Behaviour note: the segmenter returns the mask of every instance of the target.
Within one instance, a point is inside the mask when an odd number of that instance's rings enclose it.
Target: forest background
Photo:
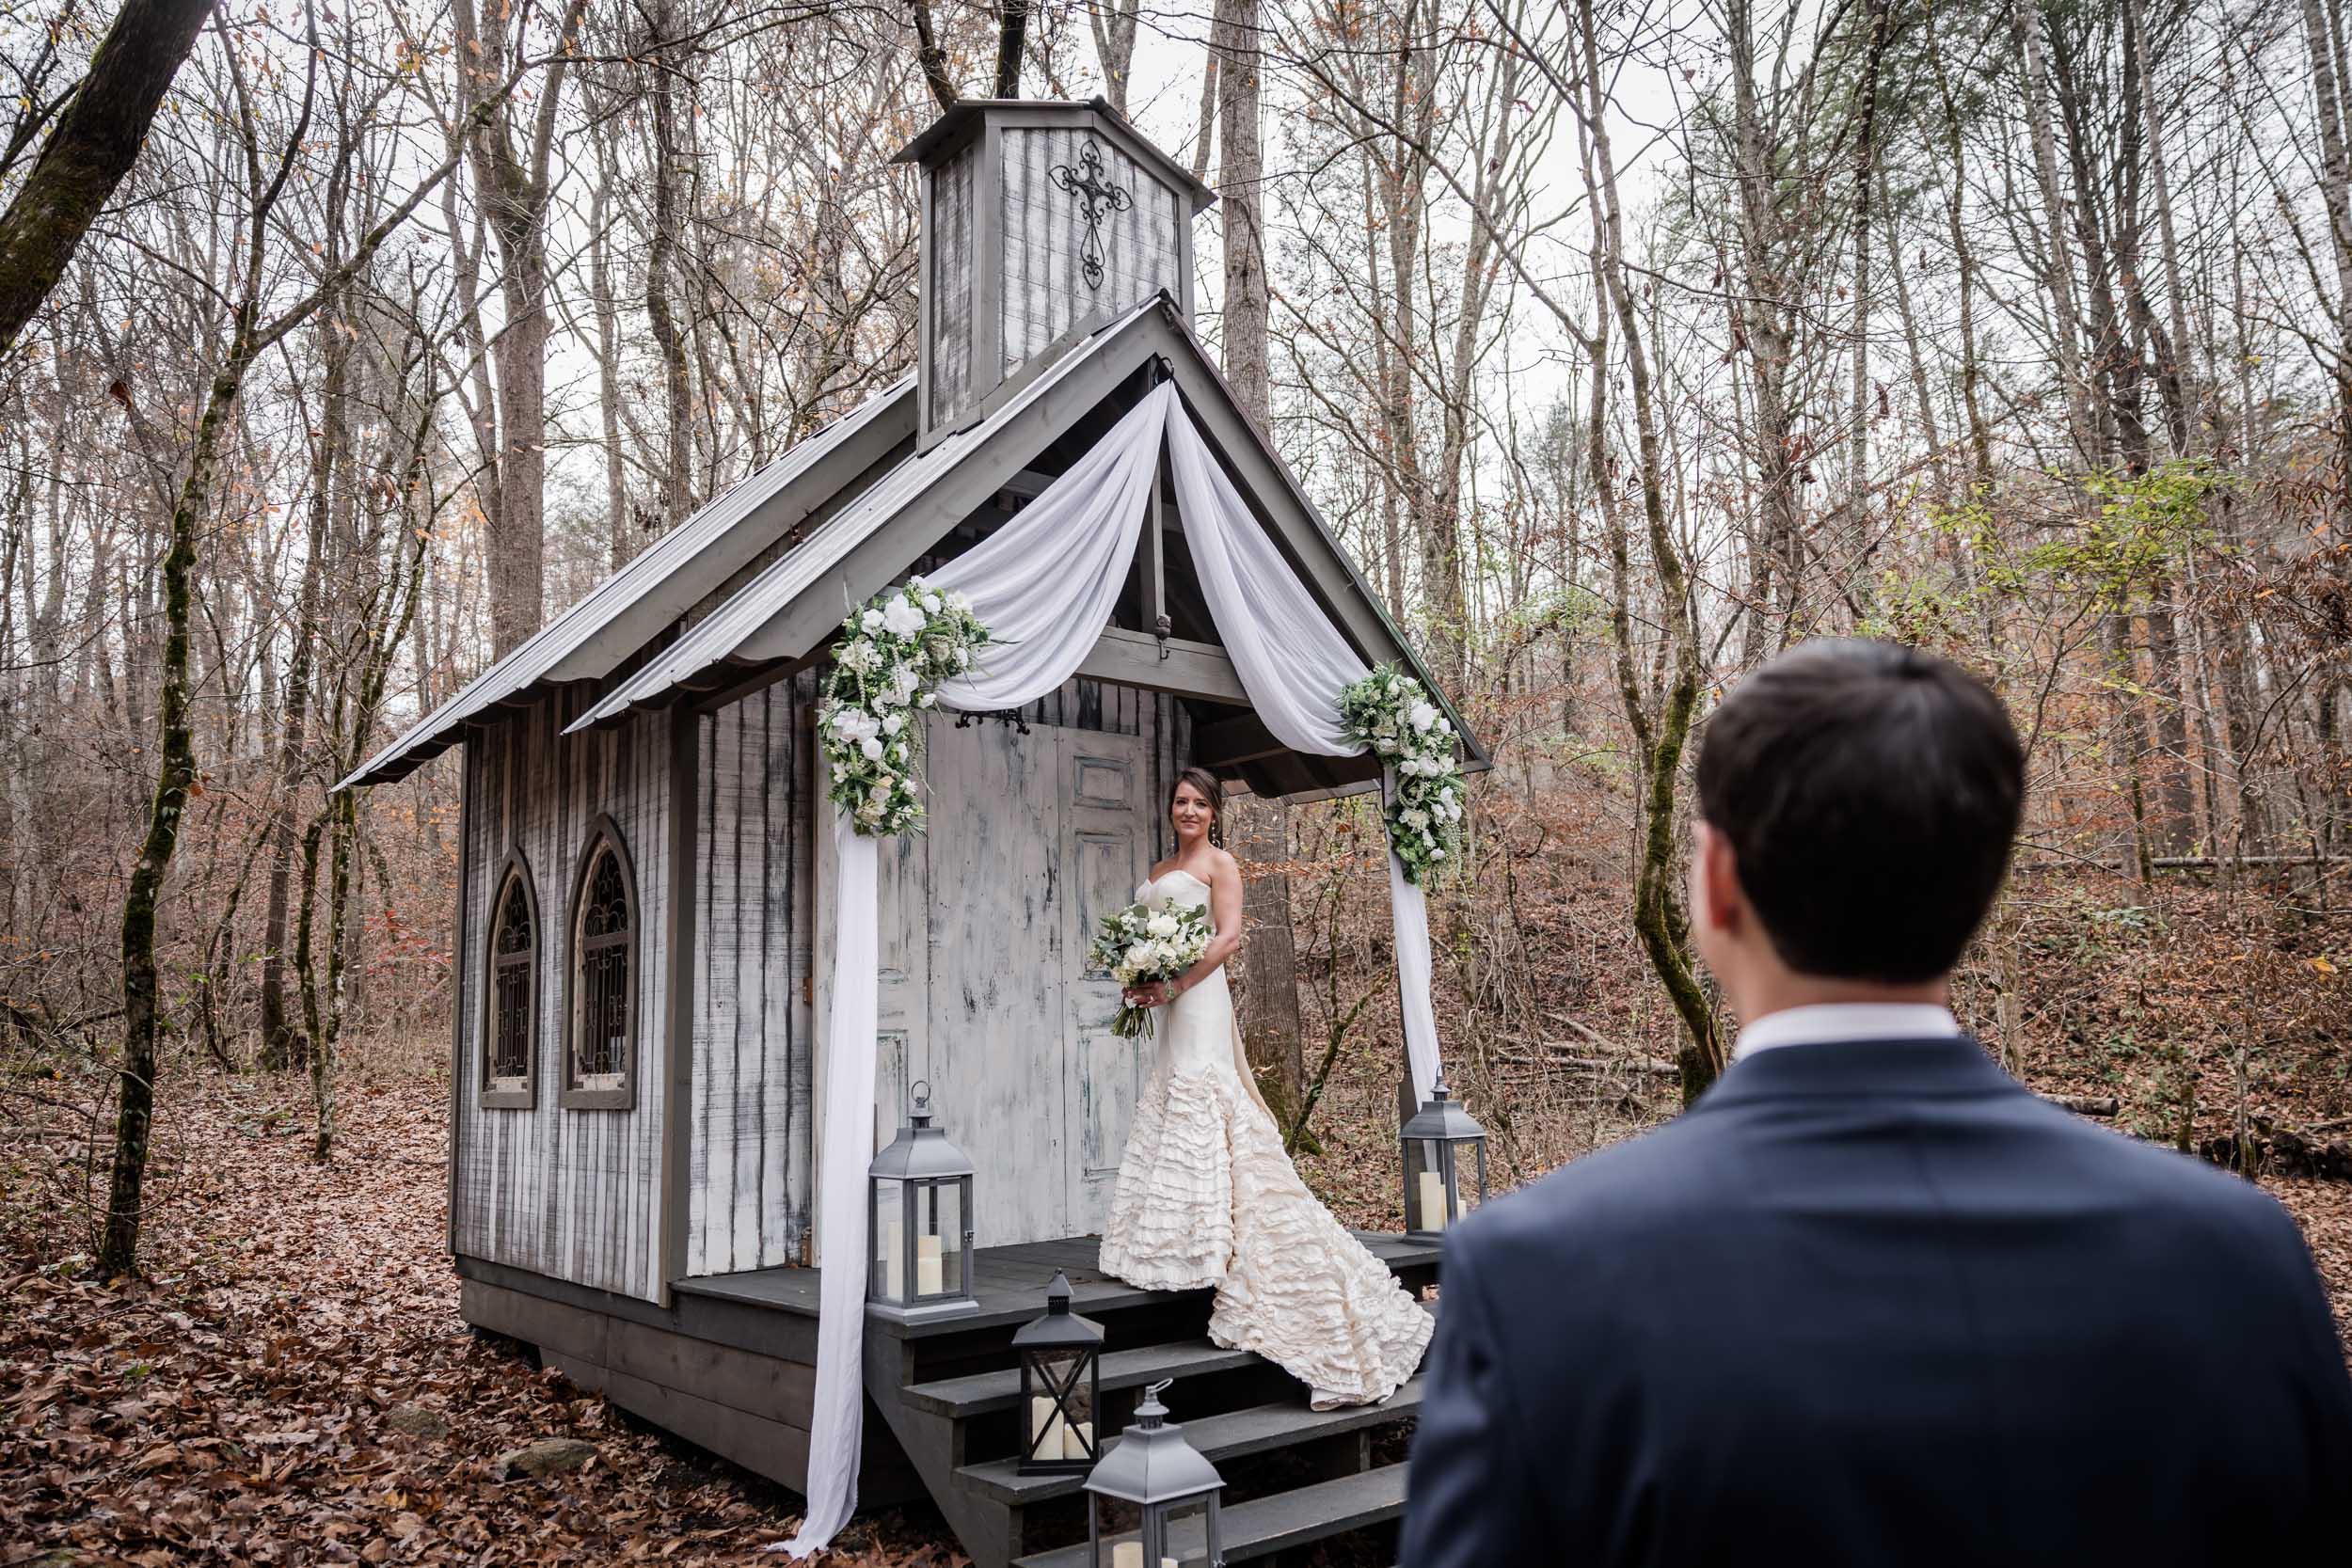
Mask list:
[[[410,1245],[429,1253],[438,1193],[394,1167],[437,1162],[445,1081],[457,774],[445,764],[357,796],[326,785],[692,511],[905,370],[916,338],[914,182],[887,158],[957,95],[1104,96],[1221,193],[1200,229],[1201,323],[1236,387],[1498,758],[1476,786],[1466,868],[1433,901],[1449,1072],[1490,1130],[1498,1182],[1516,1183],[1672,1113],[1721,1070],[1735,1025],[1692,957],[1678,894],[1692,749],[1712,702],[1744,671],[1802,638],[1861,632],[1934,648],[1995,683],[2026,737],[2033,797],[2013,878],[1958,988],[1963,1020],[2030,1083],[2116,1126],[2257,1174],[2295,1209],[2352,1323],[2352,86],[2344,0],[1222,0],[1199,9],[1122,0],[599,0],[4,1],[0,13],[0,1162],[12,1294],[109,1302],[127,1270],[183,1271],[239,1209],[237,1137],[287,1142],[263,1181],[277,1200],[417,1187]],[[1371,808],[1346,800],[1238,814],[1250,877],[1249,1049],[1316,1187],[1362,1223],[1390,1223],[1399,1048]]]

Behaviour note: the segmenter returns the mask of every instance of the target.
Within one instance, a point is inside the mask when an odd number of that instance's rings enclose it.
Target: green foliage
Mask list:
[[[2019,598],[2035,590],[2049,590],[2114,610],[2137,610],[2153,584],[2173,574],[2191,551],[2211,542],[2207,513],[2211,498],[2235,478],[2201,458],[2168,461],[2137,475],[2104,470],[2080,477],[2083,493],[2098,504],[2090,519],[2058,536],[2021,546],[2010,542],[1981,497],[1975,495],[1956,506],[1930,511],[1936,526],[1963,540],[1983,564],[1981,591]]]

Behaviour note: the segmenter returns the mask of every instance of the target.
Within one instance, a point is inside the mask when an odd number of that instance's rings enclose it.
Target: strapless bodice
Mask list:
[[[1188,906],[1206,906],[1210,900],[1210,889],[1200,879],[1182,867],[1178,867],[1137,885],[1136,895],[1136,902],[1153,905],[1171,903]]]

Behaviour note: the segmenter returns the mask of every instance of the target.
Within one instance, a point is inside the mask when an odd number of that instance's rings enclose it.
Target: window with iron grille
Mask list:
[[[635,1040],[636,914],[631,870],[616,829],[606,819],[593,834],[578,880],[571,931],[565,1105],[584,1109],[628,1109],[633,1103],[632,1070]]]
[[[532,1066],[536,1020],[537,918],[527,871],[517,857],[512,856],[500,879],[492,909],[488,979],[485,1015],[483,1104],[526,1109],[534,1102]]]

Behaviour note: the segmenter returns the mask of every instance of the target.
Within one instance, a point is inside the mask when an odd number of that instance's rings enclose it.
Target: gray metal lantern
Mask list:
[[[1012,1342],[1019,1358],[1023,1450],[1018,1469],[1024,1474],[1087,1474],[1101,1457],[1099,1431],[1101,1353],[1104,1336],[1101,1325],[1071,1311],[1072,1291],[1065,1274],[1057,1270],[1046,1291],[1047,1312],[1016,1330]]]
[[[1131,1425],[1088,1477],[1090,1568],[1222,1568],[1219,1512],[1222,1481],[1217,1470],[1184,1439],[1157,1397],[1171,1385],[1165,1380],[1149,1387]]]
[[[1441,1075],[1433,1085],[1431,1098],[1406,1124],[1401,1134],[1405,1208],[1407,1234],[1433,1241],[1468,1211],[1462,1185],[1464,1161],[1473,1164],[1474,1201],[1483,1203],[1487,1193],[1484,1129],[1452,1098]]]
[[[929,1082],[913,1085],[909,1121],[869,1164],[870,1252],[867,1310],[905,1323],[976,1312],[978,1306],[970,1290],[974,1168],[968,1158],[930,1121]]]

